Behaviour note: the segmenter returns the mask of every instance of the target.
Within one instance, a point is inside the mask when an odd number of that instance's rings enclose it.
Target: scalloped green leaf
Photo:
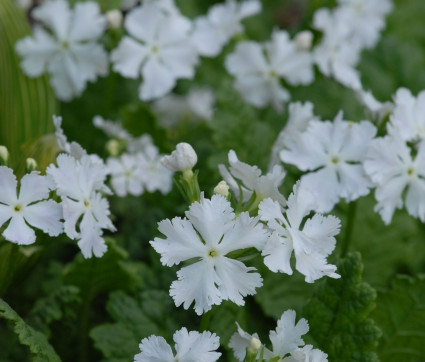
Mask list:
[[[420,275],[415,278],[404,276],[399,276],[393,280],[392,285],[390,289],[378,293],[377,306],[372,315],[377,323],[383,331],[383,335],[378,348],[378,354],[381,360],[387,362],[397,361],[410,362],[415,362],[423,360],[424,356],[425,347],[425,275]]]
[[[14,49],[16,42],[30,33],[30,28],[24,14],[15,4],[12,0],[1,0],[0,5],[0,42],[1,46],[0,59],[0,143],[8,147],[10,155],[10,165],[23,171],[24,162],[26,157],[35,157],[41,168],[47,165],[54,155],[55,145],[54,139],[45,135],[53,131],[52,115],[55,113],[57,104],[47,76],[32,78],[27,77],[20,68],[20,60]]]
[[[320,285],[312,298],[304,309],[305,315],[310,325],[310,335],[315,341],[314,345],[328,354],[330,361],[378,361],[376,350],[381,332],[373,320],[368,316],[375,307],[376,291],[366,283],[362,281],[363,264],[359,253],[352,253],[337,263],[340,279],[327,279]]]
[[[13,328],[19,339],[20,343],[29,347],[30,351],[34,357],[34,362],[56,362],[61,360],[53,348],[49,343],[45,335],[40,332],[35,330],[27,324],[25,322],[3,299],[0,299],[0,318],[4,318],[13,325]]]

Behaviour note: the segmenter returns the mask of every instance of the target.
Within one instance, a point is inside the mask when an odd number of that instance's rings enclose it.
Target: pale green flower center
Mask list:
[[[337,156],[333,156],[331,159],[331,162],[334,164],[338,164],[339,162],[339,158]]]
[[[90,202],[86,199],[84,201],[84,206],[88,208],[90,206]]]
[[[22,210],[22,206],[18,204],[14,206],[14,211],[16,212],[20,212]]]

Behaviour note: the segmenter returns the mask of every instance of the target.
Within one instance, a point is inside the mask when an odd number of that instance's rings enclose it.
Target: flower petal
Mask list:
[[[6,240],[13,242],[19,245],[28,245],[33,244],[36,240],[36,236],[34,230],[32,229],[26,224],[22,215],[17,215],[15,214],[10,221],[8,226],[2,234]]]
[[[16,193],[17,185],[17,180],[14,174],[12,169],[5,166],[0,166],[0,203],[5,203],[3,204],[10,205],[16,203],[17,199]]]
[[[151,335],[151,336],[143,339],[139,345],[140,351],[142,352],[134,356],[134,362],[164,362],[175,361],[174,356],[170,346],[168,344],[163,337]]]
[[[60,220],[62,217],[62,208],[59,204],[52,200],[48,200],[31,205],[24,208],[23,212],[23,216],[28,223],[33,226],[37,228],[42,230],[47,233],[51,236],[56,236],[63,232],[63,226]]]
[[[216,334],[205,330],[202,334],[196,331],[190,331],[189,333],[185,327],[180,330],[175,332],[173,338],[175,342],[176,355],[175,360],[180,361],[193,361],[212,362],[217,361],[222,354],[214,351],[220,346],[219,339]]]

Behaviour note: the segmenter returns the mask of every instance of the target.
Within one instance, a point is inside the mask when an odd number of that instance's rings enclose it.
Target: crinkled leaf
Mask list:
[[[6,319],[8,321],[13,325],[14,331],[18,336],[20,343],[29,347],[31,353],[33,354],[35,362],[50,362],[61,361],[53,348],[49,343],[45,335],[40,332],[35,330],[27,324],[25,322],[3,299],[0,299],[0,318]]]
[[[108,313],[115,322],[99,325],[91,330],[90,335],[94,341],[95,347],[100,350],[107,361],[127,361],[133,359],[134,355],[140,351],[138,347],[140,340],[153,334],[164,336],[166,338],[171,338],[170,331],[173,331],[179,327],[172,320],[169,311],[172,307],[172,302],[168,294],[162,291],[149,291],[140,293],[135,299],[120,291],[116,291],[111,294],[106,306]]]
[[[60,286],[59,289],[54,290],[51,294],[44,298],[39,299],[34,305],[27,319],[29,324],[42,331],[48,336],[50,335],[49,325],[53,322],[61,320],[63,318],[74,320],[76,316],[75,310],[73,307],[81,303],[80,292],[79,288],[72,286]]]
[[[381,361],[391,362],[395,361],[414,362],[423,360],[424,355],[425,337],[425,275],[420,275],[415,278],[404,276],[399,276],[394,280],[390,289],[378,293],[377,306],[372,315],[377,323],[383,331],[383,335],[378,348],[378,354]]]
[[[305,315],[310,325],[310,335],[315,341],[314,345],[328,354],[330,361],[379,361],[375,351],[381,334],[380,330],[369,316],[375,305],[376,291],[366,283],[362,281],[363,264],[359,253],[352,253],[338,263],[338,273],[342,275],[340,279],[327,279],[321,283],[310,302],[305,307]]]

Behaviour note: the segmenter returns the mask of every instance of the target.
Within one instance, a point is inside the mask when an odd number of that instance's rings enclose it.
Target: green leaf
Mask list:
[[[47,151],[53,149],[55,144],[52,138],[42,136],[53,131],[52,117],[56,109],[56,101],[52,90],[48,82],[48,77],[44,76],[33,79],[26,76],[20,68],[20,60],[14,49],[16,42],[30,33],[30,28],[23,12],[16,6],[12,0],[1,0],[0,5],[0,42],[1,46],[0,59],[0,110],[0,144],[7,146],[10,153],[10,165],[14,168],[18,167],[22,173],[24,169],[24,162],[26,157],[34,157],[42,168],[52,159],[54,154]],[[25,143],[26,154],[22,156],[22,147]]]
[[[408,274],[416,274],[420,272],[424,262],[425,248],[425,244],[423,241],[423,225],[412,217],[404,210],[396,212],[390,226],[386,226],[379,215],[373,211],[376,201],[372,194],[367,197],[360,198],[357,202],[357,210],[352,237],[352,250],[361,252],[364,269],[363,279],[375,288],[386,287],[397,272],[402,272]],[[340,233],[339,237],[343,237],[347,223],[345,213],[340,213],[343,228]],[[338,239],[337,248],[333,254],[340,255],[341,239]]]
[[[375,306],[376,291],[362,280],[363,267],[359,253],[349,254],[337,264],[338,268],[337,272],[341,275],[341,279],[333,279],[327,278],[318,288],[310,302],[305,306],[305,315],[310,325],[310,335],[315,341],[314,345],[328,354],[330,361],[379,361],[375,352],[381,332],[369,315]]]
[[[61,361],[53,348],[49,343],[45,335],[35,330],[27,324],[25,322],[3,299],[0,299],[0,318],[4,318],[13,325],[14,331],[18,336],[20,343],[29,347],[31,353],[33,354],[35,362],[52,362]]]
[[[125,361],[132,360],[135,354],[141,351],[138,347],[140,340],[153,334],[171,338],[170,332],[178,328],[172,321],[169,311],[172,307],[172,302],[167,293],[160,291],[149,291],[140,293],[135,299],[120,291],[111,293],[106,308],[108,313],[115,322],[101,325],[96,327],[91,330],[90,335],[94,341],[95,347],[102,352],[107,361]]]
[[[72,319],[75,320],[76,314],[73,308],[75,305],[81,303],[81,298],[79,297],[80,291],[77,287],[71,286],[60,286],[58,289],[54,290],[51,294],[44,298],[38,299],[27,318],[28,323],[50,337],[50,332],[49,325],[53,322],[58,321],[64,318],[68,320]]]
[[[142,279],[137,275],[137,270],[124,260],[128,258],[128,253],[123,249],[116,245],[112,239],[107,239],[108,250],[102,258],[97,258],[85,259],[80,253],[73,262],[65,266],[63,273],[63,277],[66,284],[77,286],[81,291],[83,295],[88,295],[92,298],[102,292],[118,289],[130,289],[138,285],[142,284]]]
[[[378,293],[377,306],[372,315],[377,323],[381,328],[383,332],[383,337],[380,342],[378,349],[378,354],[381,360],[387,362],[397,361],[410,362],[415,362],[423,360],[424,355],[425,337],[425,275],[420,275],[415,278],[404,276],[398,276],[393,282],[389,290]]]

